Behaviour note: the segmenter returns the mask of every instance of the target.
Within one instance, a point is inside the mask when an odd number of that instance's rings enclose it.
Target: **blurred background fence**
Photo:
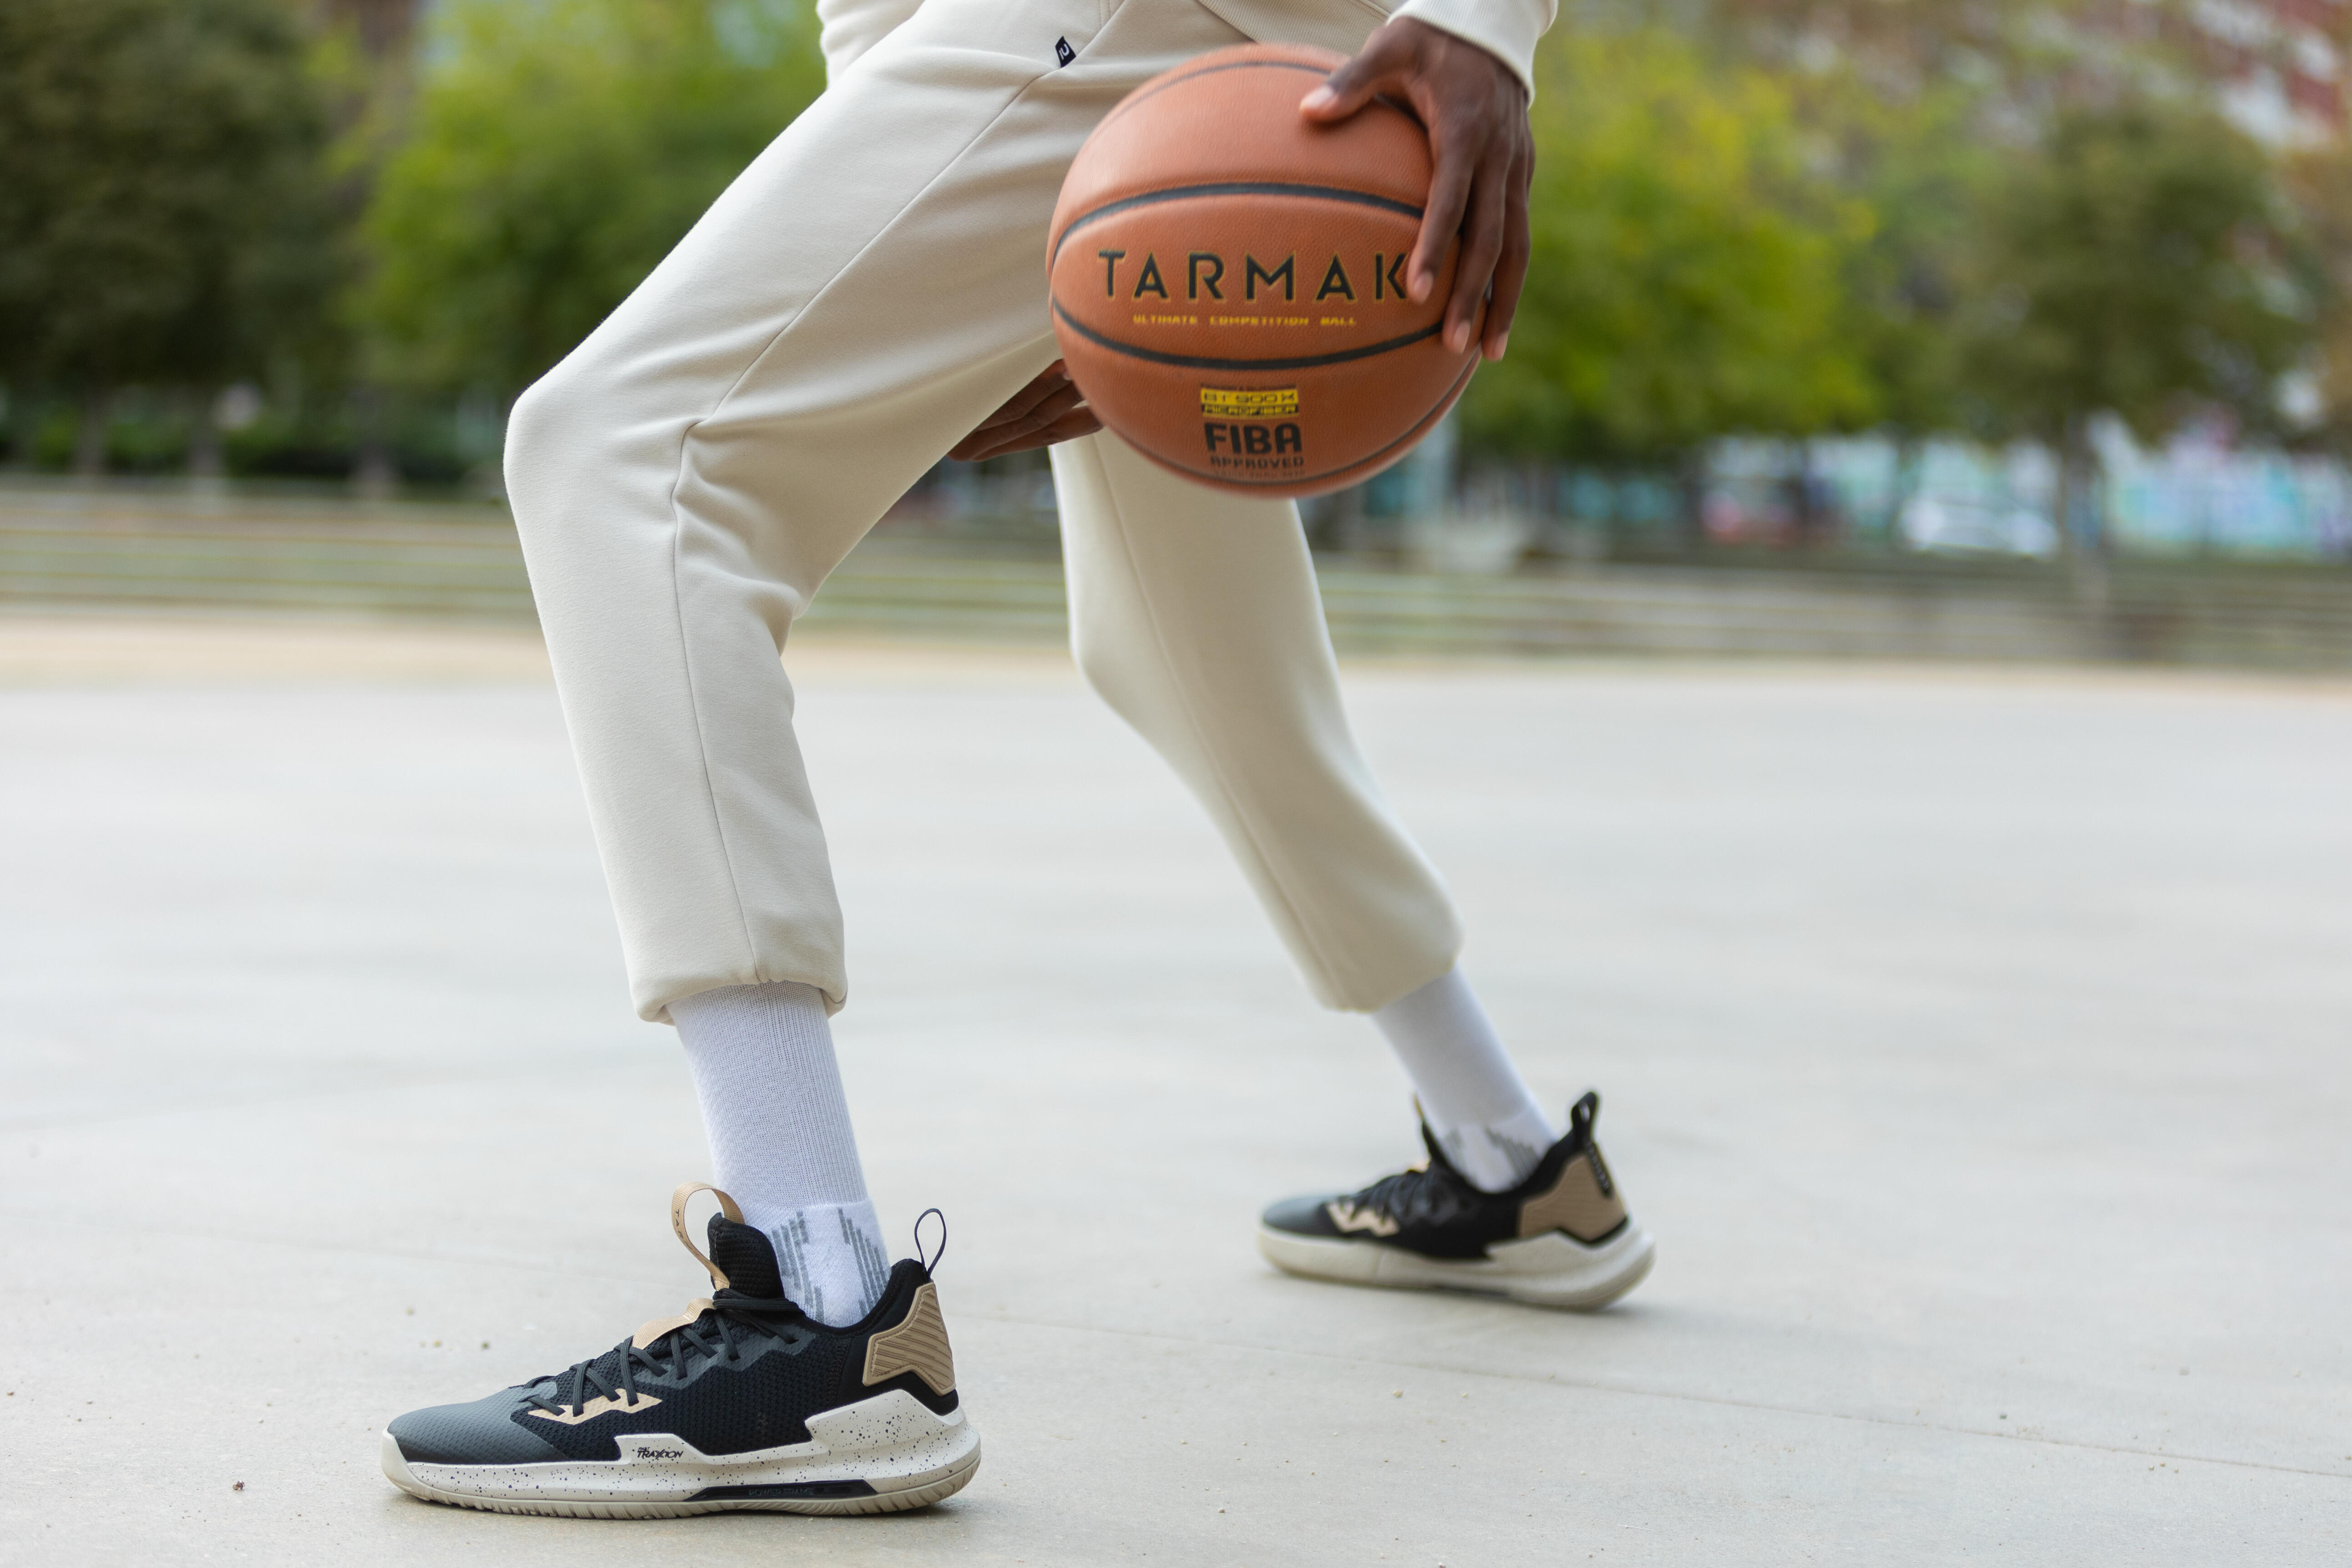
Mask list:
[[[1390,555],[1325,553],[1318,573],[1335,643],[1348,653],[1482,655],[1600,654],[2048,661],[2125,659],[2252,668],[2352,669],[2352,584],[2336,573],[2272,566],[2221,572],[2149,562],[2119,573],[2107,603],[2089,611],[2045,574],[1998,563],[1917,560],[1793,570],[1771,558],[1718,554],[1705,564],[1556,562],[1499,573],[1466,573],[1407,551]],[[534,611],[513,529],[494,507],[353,503],[337,499],[16,487],[0,490],[0,607],[279,613],[530,625]],[[1013,517],[949,523],[908,511],[885,521],[824,587],[803,631],[1045,644],[1066,637],[1066,602],[1058,552],[1034,519]]]

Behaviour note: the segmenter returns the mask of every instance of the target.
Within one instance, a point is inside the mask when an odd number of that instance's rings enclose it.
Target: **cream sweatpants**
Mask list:
[[[979,421],[1056,357],[1045,307],[1044,238],[1063,173],[1092,125],[1130,89],[1163,68],[1244,36],[1193,0],[929,0],[862,55],[743,174],[635,294],[516,405],[506,458],[509,488],[642,1016],[662,1021],[671,1000],[714,987],[791,980],[818,987],[836,1007],[847,994],[842,924],[818,816],[792,727],[793,695],[779,654],[826,576],[889,506]],[[1317,995],[1330,1006],[1370,1010],[1446,972],[1460,938],[1444,886],[1381,801],[1347,728],[1309,560],[1294,506],[1227,497],[1164,473],[1105,434],[1054,449],[1077,661],[1092,686],[1163,754],[1206,805]],[[1304,0],[1293,37],[1349,47],[1379,18],[1355,0]]]

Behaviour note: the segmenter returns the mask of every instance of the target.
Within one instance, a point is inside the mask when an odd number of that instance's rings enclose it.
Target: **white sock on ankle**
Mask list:
[[[1415,1089],[1424,1118],[1454,1167],[1484,1191],[1503,1192],[1524,1181],[1559,1136],[1517,1069],[1476,996],[1458,971],[1452,971],[1371,1014],[1398,1057]]]
[[[878,1300],[890,1266],[863,1176],[822,994],[811,985],[782,983],[713,989],[674,1001],[668,1005],[693,1073],[713,1161],[713,1182],[740,1204],[746,1222],[766,1233],[774,1246],[786,1293],[813,1319],[837,1327],[859,1321]]]

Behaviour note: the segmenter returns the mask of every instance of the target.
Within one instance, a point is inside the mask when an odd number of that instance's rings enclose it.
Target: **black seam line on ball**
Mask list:
[[[1418,331],[1367,346],[1319,355],[1278,359],[1239,359],[1176,354],[1128,345],[1101,334],[1075,320],[1055,302],[1053,310],[1057,318],[1094,344],[1129,357],[1174,367],[1237,372],[1287,371],[1334,365],[1376,356],[1436,335],[1444,323],[1435,323]]]
[[[1244,479],[1217,471],[1180,465],[1181,472],[1222,483],[1270,487],[1293,485],[1300,482],[1319,483],[1327,479],[1356,472],[1379,462],[1396,448],[1421,440],[1440,416],[1440,410],[1451,406],[1480,363],[1475,357],[1445,394],[1412,428],[1387,445],[1348,464],[1316,474],[1282,476],[1261,480]]]
[[[1048,267],[1057,260],[1061,247],[1080,229],[1093,222],[1125,210],[1173,201],[1231,195],[1289,195],[1368,205],[1421,220],[1424,209],[1405,202],[1339,187],[1295,183],[1262,181],[1213,182],[1171,188],[1121,199],[1088,212],[1072,220],[1055,241]]]
[[[1302,61],[1253,59],[1204,67],[1192,70],[1147,91],[1139,90],[1118,105],[1102,123],[1108,124],[1150,98],[1202,76],[1237,70],[1265,69],[1289,70],[1328,78],[1336,68],[1324,68]]]

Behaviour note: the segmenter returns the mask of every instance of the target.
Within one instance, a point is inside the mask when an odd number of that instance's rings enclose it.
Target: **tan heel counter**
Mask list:
[[[927,1281],[917,1289],[913,1304],[899,1323],[869,1338],[862,1382],[870,1386],[911,1371],[937,1394],[943,1395],[955,1390],[952,1353],[934,1284]]]
[[[1589,1145],[1584,1154],[1569,1162],[1552,1188],[1527,1201],[1521,1207],[1517,1235],[1523,1240],[1558,1228],[1581,1242],[1595,1242],[1617,1228],[1627,1218],[1627,1208],[1596,1144]]]

